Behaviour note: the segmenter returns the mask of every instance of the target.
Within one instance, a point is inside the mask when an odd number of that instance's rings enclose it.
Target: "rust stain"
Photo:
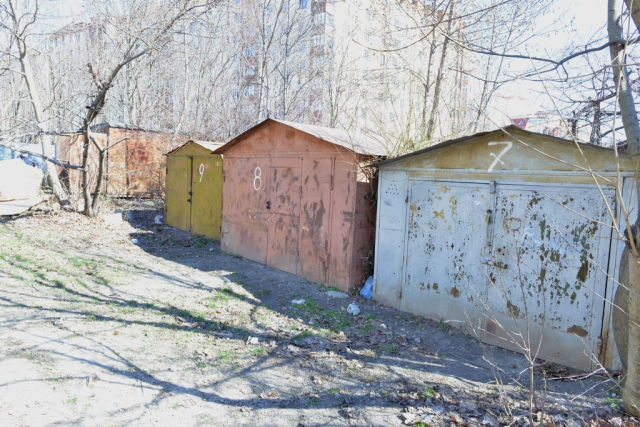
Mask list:
[[[567,329],[567,332],[572,333],[579,336],[584,338],[585,337],[588,335],[588,332],[583,328],[579,326],[575,325],[573,325]]]
[[[439,288],[439,287],[438,283],[433,283],[433,288],[434,290],[438,290]]]
[[[456,289],[458,288],[454,286],[451,290],[450,293],[454,298],[458,298],[461,294],[460,290]]]
[[[445,219],[444,212],[444,210],[439,211],[441,212],[433,211],[435,217],[443,219]]]
[[[519,218],[511,217],[509,218],[505,218],[503,221],[503,228],[507,231],[513,231],[511,232],[519,231],[521,227],[522,220]]]
[[[456,197],[454,194],[452,197],[451,195],[450,201],[449,199],[451,205],[452,213],[456,213],[455,212],[457,208],[457,202]]]
[[[411,218],[409,223],[409,227],[412,228],[413,228],[414,221],[414,217],[417,211],[417,202],[413,202],[410,207],[411,213]]]
[[[507,302],[507,307],[510,314],[515,318],[520,318],[520,308],[515,305],[509,300]]]

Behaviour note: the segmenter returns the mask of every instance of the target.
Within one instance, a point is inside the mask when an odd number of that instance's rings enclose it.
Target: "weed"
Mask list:
[[[436,397],[436,395],[435,391],[433,387],[428,387],[424,390],[423,395],[425,399],[432,399]]]
[[[366,317],[371,320],[373,320],[377,318],[377,316],[375,314],[369,313],[365,315],[367,316]]]
[[[604,401],[611,405],[609,406],[613,409],[620,410],[621,406],[620,405],[620,400],[618,399],[613,398],[609,397],[606,397]]]
[[[298,329],[298,325],[297,323],[293,323],[291,326],[291,330],[296,330]]]
[[[202,362],[200,362],[198,366],[201,369],[207,368],[205,367],[207,366],[206,363]]]
[[[395,344],[379,344],[378,347],[381,351],[392,354],[397,354],[398,352],[398,348],[397,344],[393,343]]]
[[[334,291],[338,292],[341,290],[338,287],[334,286],[330,287],[326,290],[329,291]]]
[[[337,394],[340,390],[340,388],[335,386],[330,388],[329,387],[328,393],[333,395]]]
[[[439,322],[439,326],[445,331],[447,331],[449,329],[449,325],[445,322],[444,318],[441,318]]]
[[[415,427],[431,427],[431,425],[427,423],[422,421],[419,421],[412,425]]]
[[[78,399],[77,396],[73,396],[67,400],[67,404],[71,405],[75,405],[76,404]]]

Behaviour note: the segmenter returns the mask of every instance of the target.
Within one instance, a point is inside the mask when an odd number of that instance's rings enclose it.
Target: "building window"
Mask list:
[[[255,95],[255,87],[254,85],[250,85],[245,88],[245,93],[244,91],[245,96],[251,96]]]
[[[246,66],[244,67],[243,68],[243,76],[253,76],[255,73],[254,68],[250,66]]]
[[[385,65],[385,56],[386,55],[382,54],[380,56],[380,65]]]
[[[232,98],[235,100],[237,100],[239,96],[237,89],[236,91],[235,89],[232,93]]]
[[[325,36],[326,35],[315,35],[317,36],[313,36],[312,40],[313,46],[320,46],[324,45],[326,41]]]
[[[366,49],[365,48],[365,52],[364,56],[366,60],[369,60],[371,55],[370,50]]]
[[[255,52],[254,48],[253,47],[249,47],[244,49],[244,55],[248,57],[253,56],[254,56]]]
[[[299,0],[299,5],[300,9],[304,9],[308,8],[308,0]]]

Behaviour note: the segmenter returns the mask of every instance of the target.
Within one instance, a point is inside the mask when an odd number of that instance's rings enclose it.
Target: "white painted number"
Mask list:
[[[513,143],[509,141],[505,142],[489,142],[488,146],[501,145],[505,145],[505,147],[497,156],[494,152],[489,154],[495,158],[493,162],[488,169],[488,172],[492,172],[493,168],[494,169],[498,162],[500,162],[502,166],[505,163],[500,159],[512,148],[513,144]]]
[[[260,167],[256,167],[255,171],[254,172],[254,188],[257,192],[261,187],[262,183],[261,178],[261,171]]]
[[[203,163],[202,162],[199,168],[200,177],[200,181],[199,182],[203,181],[202,180],[205,168]]]

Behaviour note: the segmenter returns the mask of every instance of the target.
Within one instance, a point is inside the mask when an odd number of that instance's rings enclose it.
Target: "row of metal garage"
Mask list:
[[[614,368],[620,365],[613,336],[611,302],[616,289],[618,267],[623,244],[612,230],[613,215],[618,223],[621,213],[615,210],[617,198],[613,185],[620,174],[623,197],[632,197],[633,164],[623,153],[617,162],[613,150],[524,131],[515,126],[445,142],[411,154],[386,160],[386,147],[377,140],[339,130],[268,119],[222,145],[194,141],[168,154],[166,218],[170,225],[221,240],[222,250],[346,291],[351,291],[371,273],[368,269],[374,255],[374,299],[392,307],[450,323],[477,335],[483,341],[519,351],[534,349],[537,357],[588,370],[600,363]]]

